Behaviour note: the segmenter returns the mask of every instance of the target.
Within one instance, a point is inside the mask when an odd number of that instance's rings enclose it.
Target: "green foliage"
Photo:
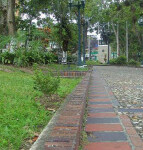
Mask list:
[[[71,78],[72,79],[66,78],[62,79],[60,79],[60,85],[57,91],[58,95],[62,98],[64,98],[70,93],[71,93],[76,86],[81,80],[81,78],[77,78],[76,80]]]
[[[128,63],[129,66],[136,66],[137,67],[141,65],[141,64],[133,59],[131,59]]]
[[[142,26],[141,28],[138,24],[138,19],[140,18],[140,14],[142,14],[143,13],[143,9],[140,6],[140,2],[142,2],[138,0],[132,1],[133,0],[119,1],[112,1],[112,3],[111,4],[111,0],[102,1],[100,0],[87,0],[86,3],[86,13],[88,17],[89,19],[90,17],[90,24],[94,25],[94,24],[98,23],[101,25],[110,23],[109,24],[109,28],[112,32],[112,34],[110,37],[110,45],[112,48],[112,50],[115,50],[117,47],[117,23],[119,26],[119,47],[120,53],[121,55],[125,54],[126,46],[126,24],[128,28],[129,50],[129,58],[133,58],[133,59],[137,60],[137,56],[136,55],[138,51],[141,51],[142,47]],[[99,28],[96,28],[97,32]],[[99,15],[94,15],[97,14]]]
[[[1,49],[5,48],[8,43],[10,43],[11,39],[11,37],[10,36],[6,36],[0,35],[0,49]]]
[[[41,70],[40,72],[37,68],[35,71],[34,82],[34,88],[38,90],[43,92],[45,94],[49,95],[54,94],[57,90],[59,86],[60,82],[60,78],[58,77],[54,77],[52,73],[50,72],[49,72],[46,74],[44,74]]]
[[[5,64],[13,64],[14,62],[14,60],[15,54],[8,51],[6,51],[0,54],[1,60],[2,63]]]
[[[117,65],[117,59],[111,59],[110,62],[111,65]]]
[[[118,58],[110,60],[110,64],[113,65],[126,65],[127,64],[127,60],[125,56],[119,56]]]
[[[67,57],[67,62],[71,62],[76,64],[77,60],[77,56],[69,55]]]
[[[26,52],[24,48],[20,48],[15,51],[14,65],[21,67],[29,66],[28,65],[28,60],[26,56]]]
[[[126,65],[127,64],[127,60],[125,56],[119,56],[117,59],[117,64],[120,65]]]
[[[89,66],[96,65],[100,65],[101,63],[99,61],[89,60],[85,62],[87,63],[86,64]]]
[[[57,55],[54,54],[49,52],[44,52],[42,49],[41,51],[37,49],[36,48],[32,50],[32,49],[27,51],[24,47],[19,47],[21,48],[17,48],[17,50],[14,50],[16,51],[12,53],[8,51],[6,51],[0,54],[0,62],[4,64],[13,64],[20,67],[24,67],[33,65],[35,63],[42,64],[46,64],[56,62],[58,61]]]

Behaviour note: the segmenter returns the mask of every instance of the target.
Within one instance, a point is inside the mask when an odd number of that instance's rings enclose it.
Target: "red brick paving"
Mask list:
[[[109,95],[103,94],[90,94],[90,97],[96,97],[94,98],[99,97],[107,97]]]
[[[88,113],[88,117],[94,117],[101,118],[105,118],[116,117],[116,114],[114,113],[109,113],[111,112],[107,113]]]
[[[126,127],[126,130],[129,135],[135,135],[136,134],[136,130],[132,127]]]
[[[110,104],[98,104],[96,105],[88,105],[88,107],[97,108],[110,108],[114,107]]]
[[[85,130],[86,132],[90,132],[105,131],[123,131],[123,129],[121,125],[119,124],[87,124]]]
[[[93,98],[88,101],[90,102],[104,102],[111,101],[111,99],[101,99],[97,98]]]
[[[84,150],[132,150],[129,144],[130,143],[124,142],[109,142],[111,143],[104,142],[101,142],[97,143],[90,143],[86,146],[85,146]]]

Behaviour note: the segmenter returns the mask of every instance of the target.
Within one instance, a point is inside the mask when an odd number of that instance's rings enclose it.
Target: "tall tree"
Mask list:
[[[7,0],[3,1],[5,0],[0,0],[0,33],[3,35],[7,35],[7,27],[6,29],[7,25],[7,18],[6,20],[7,16]]]
[[[0,9],[1,7],[0,12],[0,30],[3,35],[8,35],[6,34],[10,35],[14,35],[16,30],[15,29],[15,0],[0,0]]]
[[[12,36],[14,35],[16,30],[15,23],[15,0],[8,0],[7,5],[7,21],[8,31],[9,35],[13,35]]]

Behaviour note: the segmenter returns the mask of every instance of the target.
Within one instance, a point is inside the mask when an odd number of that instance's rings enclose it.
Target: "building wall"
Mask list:
[[[99,45],[98,48],[97,60],[101,62],[102,63],[107,63],[108,59],[108,45]],[[111,60],[111,48],[110,46],[109,57]],[[105,60],[106,60],[106,61],[105,62]]]

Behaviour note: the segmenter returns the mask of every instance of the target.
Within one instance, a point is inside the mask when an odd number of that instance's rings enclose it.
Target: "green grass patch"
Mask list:
[[[39,99],[44,96],[42,92],[38,91],[33,88],[33,80],[32,75],[18,71],[12,72],[8,72],[0,71],[0,149],[3,150],[19,150],[24,141],[29,139],[33,137],[35,132],[40,132],[48,122],[54,114],[46,109],[45,109],[44,105],[41,104]],[[66,97],[75,87],[80,81],[82,79],[61,79],[61,81],[60,86],[58,90],[58,95],[61,97]]]
[[[72,92],[75,87],[81,80],[81,78],[73,79],[65,78],[63,79],[62,77],[60,84],[60,86],[57,92],[58,94],[61,98],[65,98],[68,94]]]

